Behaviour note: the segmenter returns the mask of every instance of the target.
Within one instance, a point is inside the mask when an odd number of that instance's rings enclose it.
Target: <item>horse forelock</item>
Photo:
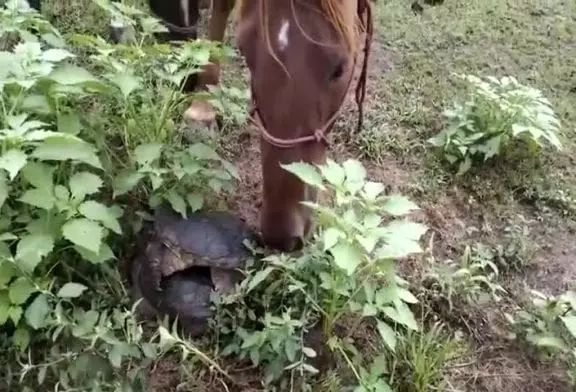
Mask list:
[[[357,17],[350,17],[350,12],[354,11],[353,16],[356,10],[350,10],[350,0],[316,0],[317,6],[317,11],[320,11],[333,28],[345,45],[347,50],[354,53],[358,48],[358,38],[360,30],[360,25]],[[241,22],[247,11],[248,5],[258,1],[261,26],[268,49],[271,55],[278,60],[270,42],[270,12],[277,8],[273,7],[279,0],[237,0],[237,18]],[[292,13],[292,17],[297,21],[296,8],[296,3],[302,0],[282,0],[290,2],[290,8]],[[299,29],[307,39],[322,44],[322,43],[311,38],[301,25],[297,23]]]

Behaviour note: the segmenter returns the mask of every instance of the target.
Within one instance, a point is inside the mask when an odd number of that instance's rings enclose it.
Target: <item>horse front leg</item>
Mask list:
[[[227,24],[230,14],[234,7],[234,0],[212,0],[209,25],[208,30],[208,39],[212,41],[223,42]],[[207,102],[202,100],[194,100],[186,111],[184,117],[188,124],[196,124],[209,125],[214,124],[216,117],[215,109]],[[197,89],[206,91],[210,85],[218,85],[220,77],[220,62],[216,59],[211,57],[210,63],[204,66],[202,71],[197,76]]]

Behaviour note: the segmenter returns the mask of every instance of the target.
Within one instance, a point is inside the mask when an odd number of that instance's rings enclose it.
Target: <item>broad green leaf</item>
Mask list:
[[[40,162],[30,161],[22,170],[22,175],[25,180],[30,184],[39,189],[52,190],[53,186],[53,174],[56,168],[52,166]]]
[[[50,103],[45,95],[37,94],[32,94],[26,96],[22,101],[21,109],[26,112],[42,114],[43,115],[48,115],[52,114]]]
[[[21,306],[11,306],[9,310],[9,318],[13,321],[14,325],[18,325],[23,313],[23,310]]]
[[[36,148],[32,154],[32,156],[41,160],[54,160],[58,161],[73,160],[83,162],[101,170],[102,166],[93,146],[83,141],[59,137],[53,137],[45,140],[40,146]]]
[[[82,247],[76,245],[74,248],[83,258],[89,261],[94,264],[101,264],[107,261],[116,258],[111,248],[104,242],[102,242],[99,253],[92,252]]]
[[[310,185],[318,188],[324,190],[326,189],[323,183],[322,177],[318,171],[315,166],[304,162],[285,164],[279,164],[283,169],[291,173],[296,176],[301,180],[306,183]]]
[[[73,197],[78,200],[83,200],[85,196],[94,194],[99,191],[103,184],[102,179],[98,176],[89,172],[82,171],[84,172],[77,172],[70,178],[69,185],[72,196]]]
[[[285,341],[285,351],[284,349],[287,359],[291,362],[295,362],[296,358],[298,347],[297,343],[293,340],[289,339]]]
[[[179,213],[185,218],[187,217],[186,204],[185,200],[174,190],[170,190],[166,196],[167,201],[169,202],[174,210],[175,211]]]
[[[387,232],[384,237],[386,242],[377,252],[377,256],[379,259],[398,258],[404,257],[413,253],[420,253],[422,250],[418,242],[427,229],[424,225],[418,223],[407,221],[395,221],[383,229]]]
[[[56,200],[54,195],[52,189],[44,188],[28,189],[18,200],[21,202],[37,207],[42,209],[49,210],[53,208]]]
[[[363,191],[364,191],[366,199],[371,200],[375,200],[384,190],[385,189],[383,184],[381,183],[369,181],[365,183]]]
[[[416,331],[418,330],[418,326],[410,309],[402,302],[397,302],[397,306],[396,309],[390,306],[382,308],[383,313],[391,319],[396,322]]]
[[[58,115],[57,124],[58,133],[59,132],[76,136],[80,133],[81,129],[81,125],[80,118],[77,114],[73,112]]]
[[[46,234],[36,233],[38,234],[30,234],[21,238],[17,245],[16,256],[16,260],[18,265],[27,272],[32,273],[41,260],[52,251],[54,245],[54,241],[52,237]]]
[[[37,330],[45,326],[47,321],[47,318],[51,311],[51,309],[49,305],[45,294],[40,293],[26,310],[25,315],[28,325]]]
[[[197,193],[189,193],[186,200],[191,208],[192,212],[195,212],[200,210],[203,206],[204,202],[204,198],[201,194]]]
[[[9,195],[10,189],[5,176],[4,173],[0,173],[0,207],[1,209]]]
[[[371,235],[366,237],[358,235],[356,235],[355,238],[357,240],[367,253],[372,253],[379,239],[377,236]]]
[[[420,208],[406,197],[399,195],[392,195],[387,197],[383,207],[386,212],[394,216],[399,216],[404,215],[412,211],[420,209]]]
[[[139,87],[140,83],[140,78],[136,76],[129,74],[115,74],[110,80],[119,87],[124,97],[127,98],[130,94],[132,92]]]
[[[327,229],[322,233],[323,243],[323,251],[325,252],[335,246],[340,238],[345,238],[345,235],[339,229],[332,227],[331,227]]]
[[[398,291],[398,286],[395,284],[390,284],[377,291],[375,297],[375,301],[378,306],[381,306],[385,304],[390,304],[394,302],[399,298]]]
[[[48,368],[49,367],[43,367],[39,368],[37,376],[37,383],[38,385],[42,385],[44,382],[45,381]],[[31,390],[29,391],[21,391],[24,392],[34,392]]]
[[[148,179],[149,179],[152,185],[152,189],[155,190],[159,189],[163,184],[164,183],[164,179],[159,175],[155,173],[149,173],[148,175]],[[179,181],[183,176],[178,178]]]
[[[10,241],[18,239],[19,238],[15,235],[11,233],[4,233],[0,234],[0,242]]]
[[[418,299],[409,291],[403,288],[399,287],[397,290],[398,296],[405,302],[413,304],[418,303]]]
[[[51,49],[45,50],[42,54],[42,60],[50,62],[59,62],[67,58],[70,58],[75,57],[73,54],[68,51],[64,49],[60,49],[56,48],[55,49]]]
[[[18,174],[22,168],[26,165],[28,157],[23,151],[15,149],[11,149],[4,153],[0,158],[0,168],[5,170],[8,172],[9,178],[12,181]]]
[[[560,318],[570,333],[575,339],[576,337],[576,315],[572,314],[573,315],[568,315]]]
[[[324,178],[331,184],[335,186],[339,186],[343,184],[346,176],[344,169],[338,164],[334,161],[329,158],[325,164],[318,167]]]
[[[122,363],[122,358],[124,353],[123,346],[122,344],[117,344],[112,347],[108,354],[108,358],[113,367],[117,368],[118,369],[121,367]]]
[[[118,174],[118,176],[114,178],[113,186],[114,190],[114,197],[122,195],[133,190],[144,176],[144,175],[136,171],[131,170],[127,170]]]
[[[396,332],[386,323],[378,320],[377,324],[377,328],[385,344],[394,352],[397,342]]]
[[[251,291],[267,278],[269,275],[271,273],[277,268],[270,266],[264,269],[259,271],[250,279],[250,283],[248,285],[246,293],[247,294]]]
[[[197,143],[190,146],[187,151],[192,156],[198,159],[205,160],[219,160],[220,158],[215,150],[205,144],[201,143]]]
[[[17,271],[15,267],[11,261],[7,260],[0,260],[0,290],[6,288],[6,285],[17,275]]]
[[[97,222],[82,218],[74,219],[68,222],[63,226],[62,231],[64,237],[73,243],[95,253],[99,252],[104,232],[102,227]]]
[[[529,341],[536,345],[540,347],[544,347],[555,348],[564,351],[566,351],[568,348],[563,340],[553,335],[534,334],[527,337]]]
[[[400,301],[395,302],[397,314],[401,323],[405,325],[409,328],[416,331],[419,329],[418,325],[415,319],[414,315],[410,309],[405,303]]]
[[[0,326],[2,326],[8,321],[10,314],[10,310],[11,304],[8,296],[8,292],[5,290],[0,290]]]
[[[117,217],[112,209],[98,202],[91,200],[85,202],[80,205],[78,211],[85,217],[91,220],[101,222],[103,226],[113,231],[118,234],[123,234],[119,223]]]
[[[177,343],[177,339],[172,336],[168,329],[167,329],[163,326],[159,326],[158,330],[159,332],[160,340],[159,344],[160,348],[162,351],[166,351],[172,347]]]
[[[346,174],[346,182],[359,182],[363,183],[365,179],[367,174],[365,169],[361,162],[357,160],[349,159],[342,164]]]
[[[83,68],[70,64],[63,64],[55,69],[50,75],[49,77],[53,80],[59,84],[64,85],[70,85],[81,84],[89,82],[96,82],[99,80],[89,72]]]
[[[134,154],[134,158],[139,164],[143,166],[148,165],[157,160],[160,159],[162,150],[163,149],[163,145],[159,143],[150,143],[148,144],[140,145],[135,149]]]
[[[20,305],[27,301],[30,296],[37,291],[35,285],[31,283],[29,279],[24,277],[20,277],[11,283],[9,289],[9,296],[11,303],[16,305]]]
[[[369,317],[374,316],[378,314],[378,310],[374,305],[367,303],[365,303],[363,307],[362,314],[365,317]]]
[[[352,194],[356,194],[364,185],[366,178],[366,171],[363,165],[358,160],[354,160],[348,159],[342,165],[346,174],[346,180],[345,182],[347,190]]]
[[[465,159],[461,162],[459,166],[458,171],[456,174],[456,176],[460,176],[467,172],[471,167],[472,165],[472,161],[469,155],[466,155]]]
[[[30,341],[30,334],[28,330],[25,326],[19,326],[14,333],[12,337],[13,344],[21,350],[19,351],[24,351],[28,348]]]
[[[67,138],[71,140],[76,140],[76,138],[72,135],[65,134],[57,132],[51,131],[40,130],[36,130],[27,133],[25,137],[25,141],[38,142],[43,141],[50,138]]]
[[[345,270],[349,276],[353,274],[357,267],[361,264],[362,260],[362,253],[357,249],[353,246],[343,243],[339,243],[330,250],[330,253],[334,256],[334,261],[337,266]]]
[[[61,287],[57,294],[58,297],[63,298],[76,298],[82,295],[82,294],[87,288],[87,287],[81,284],[73,282],[70,282],[65,284],[65,285]]]

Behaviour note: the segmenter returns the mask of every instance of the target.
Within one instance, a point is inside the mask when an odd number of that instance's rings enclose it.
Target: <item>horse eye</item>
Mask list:
[[[343,75],[344,71],[345,63],[343,62],[341,62],[332,70],[332,74],[331,72],[329,79],[331,83],[332,82],[336,81]]]

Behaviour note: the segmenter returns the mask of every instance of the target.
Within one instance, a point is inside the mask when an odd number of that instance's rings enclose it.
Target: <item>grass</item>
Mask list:
[[[354,118],[340,122],[336,136],[347,154],[362,156],[373,175],[393,187],[409,191],[424,209],[423,217],[435,230],[434,253],[453,258],[466,245],[480,240],[495,249],[507,249],[512,239],[521,250],[500,260],[512,264],[501,283],[512,295],[500,304],[460,310],[474,320],[465,320],[473,330],[462,337],[462,346],[453,336],[462,334],[459,323],[441,312],[435,316],[446,321],[446,331],[433,327],[422,334],[406,335],[389,367],[399,391],[561,391],[568,390],[561,369],[525,356],[522,345],[508,342],[502,326],[502,313],[525,300],[524,283],[554,294],[576,285],[576,269],[572,265],[576,252],[573,242],[576,206],[576,172],[574,164],[576,117],[576,6],[573,1],[499,0],[448,0],[436,7],[424,5],[424,12],[416,15],[405,0],[391,0],[376,3],[376,35],[373,49],[364,133],[349,138],[344,131],[353,125]],[[545,153],[536,159],[528,159],[520,152],[511,152],[458,179],[445,169],[426,145],[426,140],[442,128],[441,110],[462,94],[451,73],[504,76],[513,75],[522,82],[541,89],[552,102],[563,123],[565,152]],[[48,2],[44,11],[54,16],[57,27],[64,32],[96,32],[106,35],[106,21],[89,0]],[[154,390],[174,390],[175,385],[182,384],[184,390],[203,390],[200,382],[190,382],[191,375],[183,376],[165,365],[152,374],[156,382],[166,376],[172,380]],[[245,70],[240,63],[226,65],[223,79],[227,86],[245,86]],[[339,391],[341,382],[336,371],[327,375],[318,390]],[[220,141],[227,150],[234,151],[239,130],[227,130]],[[407,278],[418,282],[418,259],[415,268],[407,268]],[[224,390],[214,383],[209,390]],[[211,378],[204,373],[200,379]]]

